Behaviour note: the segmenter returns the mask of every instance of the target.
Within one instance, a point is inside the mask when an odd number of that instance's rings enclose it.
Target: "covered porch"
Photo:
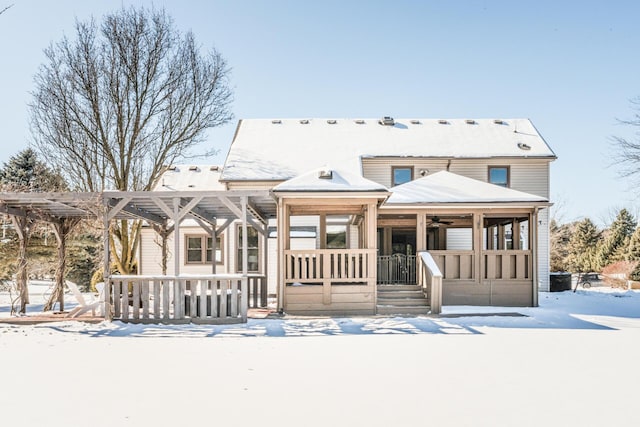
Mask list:
[[[278,200],[278,308],[292,314],[332,315],[351,314],[371,315],[376,313],[376,257],[377,253],[376,226],[378,207],[389,194],[383,186],[356,175],[336,170],[316,170],[278,185],[273,190]],[[314,249],[294,250],[291,246],[290,232],[292,220],[297,217],[314,217],[319,225],[317,245]]]
[[[441,283],[441,293],[435,292],[431,299],[431,305],[480,305],[537,306],[538,282],[538,218],[540,210],[549,206],[548,201],[541,197],[474,180],[443,171],[393,188],[393,194],[380,210],[379,230],[383,251],[393,251],[400,247],[416,255],[417,274],[416,281],[426,290],[431,287],[434,275]],[[397,230],[404,234],[407,246],[393,244],[393,233]]]

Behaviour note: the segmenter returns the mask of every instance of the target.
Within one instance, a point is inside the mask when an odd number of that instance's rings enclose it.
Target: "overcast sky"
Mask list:
[[[640,190],[633,191],[628,183],[617,176],[610,143],[611,135],[631,135],[633,130],[617,124],[616,118],[631,117],[629,99],[640,95],[640,26],[640,2],[634,1],[366,1],[185,1],[0,0],[0,8],[15,4],[0,17],[0,163],[29,145],[30,135],[27,110],[35,72],[44,59],[42,50],[65,35],[74,36],[74,20],[99,19],[104,13],[134,3],[166,8],[180,30],[192,30],[204,49],[215,46],[230,63],[235,94],[233,109],[236,118],[349,117],[496,118],[529,117],[559,158],[552,166],[551,192],[564,222],[588,215],[599,224],[610,221],[613,211],[624,206],[638,214]],[[222,163],[236,126],[235,122],[211,132],[202,151],[217,147],[222,154],[198,161]]]

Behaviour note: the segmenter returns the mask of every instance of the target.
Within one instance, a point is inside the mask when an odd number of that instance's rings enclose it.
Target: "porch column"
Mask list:
[[[277,310],[284,310],[286,267],[285,251],[289,248],[289,225],[289,209],[284,199],[280,199],[278,202],[277,225],[277,236],[278,258],[278,267],[277,276],[278,280],[277,285]]]
[[[427,248],[426,218],[426,214],[422,212],[416,214],[416,254],[421,251],[425,251]]]
[[[532,278],[533,282],[532,291],[532,306],[537,308],[538,304],[538,214],[539,208],[536,207],[531,215],[530,229],[531,239],[530,237],[532,259],[531,263],[532,267]]]
[[[320,213],[322,214],[319,214],[319,247],[321,249],[326,249],[326,214],[324,213]]]
[[[377,305],[377,291],[376,287],[377,283],[377,253],[374,251],[377,247],[377,203],[369,203],[366,208],[365,220],[366,234],[366,249],[372,249],[371,253],[367,254],[367,267],[368,286],[372,286],[374,290],[373,292],[374,300],[374,310]]]
[[[181,242],[179,213],[180,215],[180,199],[176,197],[177,198],[173,198],[173,209],[174,231],[174,281],[173,279],[174,287],[174,318],[181,319],[184,317],[184,295],[182,283],[178,278],[180,271],[180,252]]]
[[[105,210],[103,214],[103,245],[104,255],[103,276],[103,280],[105,284],[104,293],[104,314],[106,320],[112,320],[111,312],[110,297],[111,286],[110,279],[110,256],[109,233],[109,227],[110,223],[108,215],[108,209],[105,202]],[[116,298],[120,297],[118,294]]]
[[[473,212],[473,235],[474,265],[474,274],[476,283],[480,284],[482,281],[484,264],[483,249],[483,214],[480,212]]]
[[[248,200],[247,196],[241,196],[242,222],[242,251],[243,255],[242,259],[242,263],[241,296],[241,305],[240,310],[243,323],[247,321],[248,299],[249,288],[248,285],[248,237],[247,214],[248,216],[247,208]]]

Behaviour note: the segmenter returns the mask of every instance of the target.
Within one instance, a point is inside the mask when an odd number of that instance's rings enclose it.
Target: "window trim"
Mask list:
[[[501,186],[502,188],[502,184],[498,184],[491,182],[491,170],[494,169],[505,169],[507,174],[506,185],[504,188],[509,188],[511,187],[510,182],[511,175],[510,170],[510,166],[506,165],[489,165],[487,169],[487,182],[491,184]]]
[[[236,245],[235,257],[236,271],[238,273],[242,273],[242,266],[240,263],[240,259],[239,255],[242,248],[240,238],[240,233],[242,229],[242,224],[240,223],[236,225],[235,241]],[[257,270],[248,270],[248,273],[261,273],[261,265],[260,258],[262,251],[260,243],[260,234],[255,228],[248,224],[247,226],[247,230],[252,229],[256,232],[258,240],[257,245],[255,249],[257,249],[258,259],[257,266],[258,264]],[[248,249],[254,249],[250,246],[248,246]]]
[[[196,233],[198,234],[184,234],[184,265],[211,265],[211,262],[207,261],[206,257],[207,247],[207,239],[211,237],[210,235],[206,234]],[[201,261],[189,261],[188,257],[188,253],[189,249],[188,242],[189,238],[199,238],[201,241]],[[220,245],[215,248],[219,249],[221,254],[219,263],[216,259],[216,265],[224,265],[224,237],[224,235],[217,236],[220,240]],[[216,256],[212,252],[212,257]]]
[[[395,181],[395,171],[399,169],[409,169],[410,171],[410,178],[409,182],[414,180],[414,166],[392,166],[391,171],[391,182],[392,186],[400,185],[402,184],[396,184]]]

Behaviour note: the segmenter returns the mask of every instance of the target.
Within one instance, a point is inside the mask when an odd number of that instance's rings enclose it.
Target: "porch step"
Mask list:
[[[377,314],[406,315],[427,314],[431,311],[429,301],[424,295],[420,286],[414,285],[377,285],[378,292],[377,297]]]
[[[429,306],[387,306],[377,305],[377,314],[384,315],[414,315],[429,314],[431,310]]]
[[[395,284],[394,284],[387,284],[383,285],[377,285],[378,292],[401,291],[421,291],[421,287],[418,285]]]

